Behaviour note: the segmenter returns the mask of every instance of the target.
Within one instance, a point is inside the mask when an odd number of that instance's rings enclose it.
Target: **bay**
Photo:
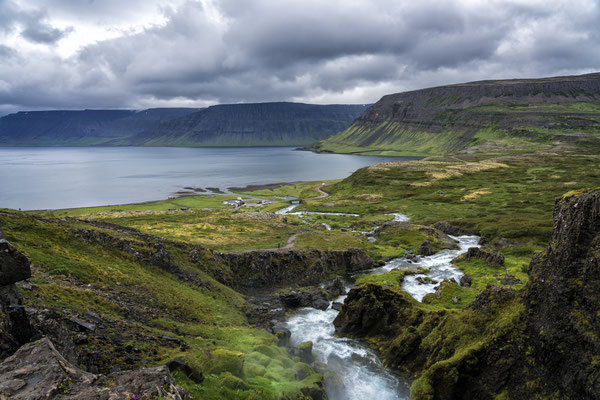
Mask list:
[[[217,188],[224,190],[228,188],[284,182],[329,180],[346,177],[359,168],[382,162],[416,159],[409,157],[392,157],[331,154],[320,154],[304,151],[294,151],[294,147],[181,148],[163,147],[0,147],[0,207],[26,210],[66,208],[118,204],[165,199],[186,187]]]

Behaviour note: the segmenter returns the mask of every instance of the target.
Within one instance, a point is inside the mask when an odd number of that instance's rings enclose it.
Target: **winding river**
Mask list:
[[[324,311],[311,308],[300,308],[287,320],[286,325],[292,334],[291,343],[296,346],[305,341],[313,341],[313,350],[316,360],[328,364],[329,368],[337,373],[343,385],[334,379],[325,379],[325,389],[330,400],[352,400],[375,399],[380,400],[409,399],[410,380],[385,368],[375,353],[359,341],[352,338],[336,337],[333,322],[339,312],[330,307]],[[418,276],[427,276],[436,281],[453,278],[458,282],[463,273],[451,264],[451,260],[463,253],[470,247],[478,246],[479,236],[450,236],[458,242],[459,250],[443,250],[431,256],[421,257],[414,263],[404,258],[393,259],[381,267],[365,272],[372,274],[382,274],[395,268],[402,269],[409,267],[424,267],[428,269],[428,273],[406,276],[403,288],[419,302],[428,293],[433,293],[437,284],[422,284],[417,281]],[[402,214],[392,214],[395,221],[407,221],[408,217]],[[343,302],[345,295],[335,301]]]

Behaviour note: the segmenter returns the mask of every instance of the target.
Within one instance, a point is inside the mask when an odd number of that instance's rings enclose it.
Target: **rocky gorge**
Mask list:
[[[411,387],[411,399],[530,399],[535,398],[598,399],[599,369],[594,359],[598,357],[597,338],[600,333],[596,319],[599,309],[597,299],[598,242],[600,235],[600,190],[590,190],[579,193],[570,193],[557,200],[554,209],[554,231],[546,251],[536,254],[529,267],[530,280],[523,290],[490,286],[463,310],[456,312],[426,308],[405,293],[374,284],[365,285],[351,290],[334,324],[339,334],[363,338],[374,345],[387,365],[413,374],[417,378]]]

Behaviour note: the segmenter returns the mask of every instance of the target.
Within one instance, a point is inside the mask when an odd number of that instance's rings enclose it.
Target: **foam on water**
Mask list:
[[[408,267],[423,267],[429,269],[428,273],[409,275],[404,278],[403,289],[413,296],[416,300],[421,301],[426,294],[435,292],[435,288],[442,280],[454,278],[458,283],[464,273],[451,263],[453,259],[464,253],[471,247],[481,247],[478,243],[480,238],[477,236],[449,236],[458,242],[459,249],[455,250],[443,250],[431,256],[422,256],[415,262],[411,263],[407,259],[403,258],[394,259],[388,262],[382,267],[371,270],[371,274],[378,274],[390,271],[396,268],[400,269],[404,269]],[[416,278],[427,276],[439,283],[420,283]]]
[[[294,346],[306,341],[313,341],[313,352],[317,360],[328,364],[329,368],[339,375],[344,384],[344,390],[340,391],[338,387],[326,380],[325,385],[329,400],[359,400],[373,398],[379,400],[408,399],[409,382],[393,374],[382,366],[380,361],[373,351],[354,339],[334,337],[333,321],[339,312],[331,308],[324,311],[308,308],[303,308],[297,311],[287,322],[287,327],[293,333],[291,339]],[[335,301],[343,301],[344,295]]]

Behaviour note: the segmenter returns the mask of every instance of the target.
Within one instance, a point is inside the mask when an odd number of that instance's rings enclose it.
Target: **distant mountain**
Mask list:
[[[250,146],[305,145],[345,129],[366,110],[367,105],[315,105],[298,103],[277,102],[273,103],[264,103],[217,105],[174,119],[158,124],[139,134],[124,140],[115,140],[113,144],[121,144],[151,146]]]
[[[310,146],[312,150],[323,152],[374,154],[442,154],[468,149],[475,151],[493,152],[499,150],[544,148],[559,143],[583,144],[598,141],[600,137],[600,73],[584,75],[548,78],[483,81],[437,87],[387,95],[374,104],[347,129]]]
[[[180,108],[162,108],[139,111],[125,110],[43,111],[20,112],[0,118],[0,145],[9,146],[79,146],[98,145],[121,146],[131,145],[144,146],[249,146],[304,145],[314,142],[346,128],[367,109],[367,105],[315,105],[282,102],[270,103],[219,105],[202,109]]]
[[[37,146],[76,146],[101,145],[117,138],[122,139],[139,133],[163,121],[179,117],[199,110],[198,109],[188,108],[158,108],[139,111],[127,110],[35,111],[25,111],[12,114],[0,118],[0,145]]]

